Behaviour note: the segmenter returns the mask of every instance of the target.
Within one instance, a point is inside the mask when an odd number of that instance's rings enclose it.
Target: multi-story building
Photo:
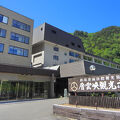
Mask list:
[[[45,23],[34,29],[33,34],[33,38],[32,57],[32,63],[33,67],[43,68],[48,69],[58,69],[60,72],[60,77],[57,77],[56,80],[54,87],[55,87],[55,92],[56,96],[63,95],[65,94],[63,92],[65,88],[68,88],[68,78],[70,77],[83,76],[96,75],[111,74],[115,74],[120,72],[120,64],[115,63],[111,61],[104,59],[98,56],[93,55],[85,52],[81,39],[78,38],[53,26],[46,23]]]
[[[17,13],[6,8],[0,6],[0,100],[19,99],[25,99],[40,98],[44,98],[53,97],[54,95],[54,83],[55,77],[60,74],[58,72],[54,70],[50,70],[42,69],[32,68],[31,63],[32,42],[33,30],[33,20]]]
[[[92,55],[85,52],[81,39],[78,38],[61,30],[46,23],[43,24],[37,28],[35,28],[33,33],[33,20],[26,17],[8,9],[0,6],[0,100],[19,99],[39,98],[43,98],[54,97],[54,89],[57,94],[63,93],[63,89],[67,87],[67,83],[68,77],[83,75],[94,74],[89,71],[89,67],[91,64],[96,66],[97,70],[93,73],[98,74],[102,74],[115,73],[119,72],[120,65],[104,59],[97,56]],[[60,69],[58,71],[54,70],[42,69],[48,67],[60,65]],[[31,65],[31,51],[32,53],[32,65],[35,67],[43,67],[41,68],[33,68]],[[33,35],[33,42],[32,41],[32,33]],[[80,62],[74,62],[78,60]]]
[[[33,33],[33,37],[32,56],[32,63],[33,67],[36,67],[48,69],[58,69],[60,72],[60,77],[57,78],[55,84],[55,90],[56,96],[59,95],[63,95],[63,92],[65,88],[68,88],[68,79],[69,77],[82,76],[110,74],[120,73],[120,64],[115,63],[111,61],[104,59],[98,56],[93,55],[85,52],[81,39],[78,38],[53,26],[46,23],[45,23],[34,29]]]
[[[30,66],[31,64],[31,58],[32,44],[33,26],[33,20],[17,13],[1,6],[0,7],[0,63],[3,64],[19,65],[24,66]]]
[[[80,53],[82,54],[84,52],[84,48],[80,39],[69,34],[61,30],[46,23],[45,23],[43,24],[37,28],[34,29],[33,36],[33,55],[32,60],[33,66],[44,66],[44,67],[48,66],[52,66],[57,65],[64,64],[75,61],[81,58]],[[75,54],[74,56],[73,58],[73,54]]]
[[[65,64],[83,60],[100,65],[110,67],[108,68],[120,69],[120,65],[116,63],[112,62],[102,58],[85,52],[81,39],[78,38],[72,35],[57,28],[53,26],[46,23],[45,23],[34,29],[33,34],[33,42],[32,59],[32,63],[34,67],[41,67],[39,66],[45,67],[49,67],[57,65]]]

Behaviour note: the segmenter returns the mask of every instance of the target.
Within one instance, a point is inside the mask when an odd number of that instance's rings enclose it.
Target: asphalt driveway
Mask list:
[[[48,99],[42,100],[30,101],[20,102],[12,103],[0,104],[0,120],[67,120],[67,118],[65,118],[58,116],[53,115],[53,104],[59,104],[68,103],[68,98],[59,98],[57,99]]]

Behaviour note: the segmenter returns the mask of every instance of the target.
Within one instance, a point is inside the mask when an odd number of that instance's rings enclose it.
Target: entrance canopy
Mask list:
[[[115,91],[120,91],[120,74],[112,74],[110,75],[95,76],[79,77],[69,78],[68,80],[68,84],[69,92],[100,92]]]

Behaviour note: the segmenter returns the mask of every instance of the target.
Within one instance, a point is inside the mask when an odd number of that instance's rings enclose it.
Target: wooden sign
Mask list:
[[[69,92],[100,92],[115,91],[120,91],[120,74],[112,74],[114,75],[109,75],[97,76],[81,77],[69,78],[68,81]]]

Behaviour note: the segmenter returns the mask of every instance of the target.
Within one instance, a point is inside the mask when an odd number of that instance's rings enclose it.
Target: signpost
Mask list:
[[[113,74],[115,75],[111,74],[113,75],[107,75],[97,76],[81,77],[69,78],[68,83],[69,92],[101,92],[116,91],[120,91],[120,74]]]

